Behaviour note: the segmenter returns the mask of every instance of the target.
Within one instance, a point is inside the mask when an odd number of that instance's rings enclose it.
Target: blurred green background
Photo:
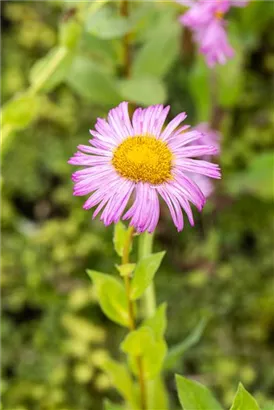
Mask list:
[[[38,1],[30,2],[2,1],[2,103],[6,104],[3,112],[2,267],[2,405],[4,410],[101,410],[103,397],[120,401],[99,365],[108,352],[119,357],[118,345],[125,331],[104,318],[97,303],[94,290],[85,272],[87,267],[111,273],[118,260],[112,246],[113,227],[106,228],[98,221],[91,221],[91,213],[82,210],[83,198],[72,197],[71,167],[66,163],[79,143],[86,144],[97,116],[104,116],[108,109],[124,99],[143,105],[163,102],[171,105],[170,119],[180,111],[187,111],[189,124],[195,125],[210,118],[214,107],[214,122],[223,134],[220,161],[224,175],[201,216],[196,213],[196,226],[177,234],[165,209],[156,234],[155,248],[168,250],[164,262],[156,278],[157,302],[168,302],[168,325],[167,340],[169,347],[183,340],[196,329],[198,342],[192,345],[165,377],[172,409],[178,408],[173,372],[196,378],[211,388],[226,407],[230,405],[239,380],[252,392],[264,410],[274,409],[274,360],[273,199],[273,146],[274,2],[252,1],[246,8],[232,11],[228,17],[230,38],[236,50],[236,57],[226,65],[217,68],[212,92],[212,76],[200,57],[196,56],[190,37],[177,22],[180,6],[170,2],[132,2],[130,19],[120,19],[116,2],[94,7],[95,2]],[[122,35],[131,32],[133,75],[131,80],[123,79]],[[202,333],[199,325],[202,317],[207,323]],[[59,52],[62,58],[51,72],[53,66]],[[30,84],[33,94],[23,94]]]

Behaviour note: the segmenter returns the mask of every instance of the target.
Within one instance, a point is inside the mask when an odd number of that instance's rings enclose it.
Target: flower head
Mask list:
[[[208,66],[213,67],[216,63],[223,64],[234,55],[234,49],[230,46],[225,28],[224,16],[229,10],[231,6],[237,6],[241,7],[245,6],[247,2],[243,0],[178,0],[179,3],[189,6],[189,8],[186,13],[179,17],[179,22],[193,30],[195,39],[199,46],[199,51],[205,55]]]
[[[128,103],[124,102],[110,111],[106,120],[98,118],[94,130],[89,131],[93,137],[90,141],[90,145],[79,145],[78,150],[69,161],[70,164],[85,167],[73,173],[72,178],[75,184],[74,189],[74,195],[91,195],[84,205],[84,210],[97,206],[93,218],[102,210],[101,219],[105,225],[118,222],[121,218],[130,220],[130,225],[135,227],[138,232],[148,231],[153,232],[158,222],[160,213],[159,197],[166,202],[175,225],[179,231],[183,229],[184,223],[182,208],[185,212],[192,226],[194,224],[190,203],[194,204],[200,212],[205,203],[205,197],[199,187],[187,173],[203,175],[212,178],[220,178],[220,169],[217,165],[204,160],[192,159],[206,155],[213,155],[218,151],[214,145],[198,145],[194,142],[203,137],[202,133],[196,130],[189,130],[189,125],[179,126],[186,117],[185,113],[178,114],[164,129],[164,124],[170,108],[159,105],[151,106],[145,109],[137,108],[130,119],[128,112]],[[125,210],[133,195],[133,202],[127,211]]]

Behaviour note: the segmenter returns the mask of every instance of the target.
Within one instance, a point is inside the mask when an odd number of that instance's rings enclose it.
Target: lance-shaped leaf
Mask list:
[[[171,66],[177,58],[179,50],[178,41],[179,28],[178,24],[173,24],[174,18],[175,17],[173,11],[167,17],[166,22],[149,36],[146,42],[137,53],[134,59],[132,67],[132,72],[134,77],[141,77],[145,75],[149,75],[162,78],[169,71]]]
[[[258,405],[256,401],[244,387],[240,382],[235,396],[232,406],[230,410],[260,410]]]
[[[207,323],[209,319],[205,317],[200,320],[200,321],[190,334],[180,343],[170,348],[166,357],[164,367],[165,369],[169,369],[175,366],[178,362],[181,356],[189,349],[197,343],[200,339]]]
[[[163,382],[160,373],[152,380],[147,380],[148,400],[148,409],[156,409],[167,410],[169,406],[168,405],[168,396]],[[163,341],[165,331],[167,326],[166,311],[167,306],[166,303],[162,303],[157,309],[154,315],[143,321],[142,325],[148,327],[152,330],[155,340],[159,342]]]
[[[150,284],[155,274],[158,269],[165,254],[165,252],[160,252],[155,254],[152,254],[140,260],[137,264],[136,268],[134,272],[134,276],[131,285],[131,299],[134,300],[140,298],[146,289]]]
[[[164,340],[156,340],[153,333],[152,329],[146,326],[143,326],[138,329],[129,333],[125,339],[121,346],[122,350],[129,355],[129,362],[132,369],[135,374],[138,374],[137,357],[141,358],[143,367],[144,375],[145,379],[153,379],[156,375],[160,373],[166,352],[166,344]]]
[[[179,375],[176,375],[176,380],[177,390],[180,402],[183,410],[222,410],[222,408],[212,394],[206,387],[199,383],[185,378]]]
[[[40,98],[38,96],[25,93],[17,96],[13,99],[7,102],[4,106],[2,112],[2,123],[3,127],[8,126],[16,128],[21,128],[25,127],[38,115],[39,109]]]
[[[117,254],[121,257],[122,257],[124,248],[125,242],[127,238],[127,230],[125,226],[122,222],[119,221],[119,222],[115,224],[114,231],[113,241],[115,250]]]
[[[73,60],[74,54],[71,50],[66,47],[60,46],[62,47],[56,47],[49,51],[49,53],[44,57],[35,62],[34,66],[31,68],[30,75],[31,89],[38,91],[42,90],[45,91],[50,91],[56,86],[64,80],[69,70]]]
[[[129,321],[128,314],[127,304],[127,300],[124,288],[120,282],[115,278],[109,275],[91,270],[87,270],[88,275],[90,276],[93,281],[95,285],[99,301],[100,306],[101,308],[108,318],[117,323],[124,326],[128,326]]]
[[[77,45],[79,41],[82,31],[82,27],[76,19],[70,19],[72,20],[65,21],[60,25],[59,34],[59,40],[61,45],[68,48],[69,49],[74,49]]]
[[[160,374],[159,374],[152,380],[147,380],[148,402],[148,409],[154,409],[167,410],[169,409],[169,405],[168,396],[165,384],[162,379]]]
[[[108,359],[103,363],[101,367],[109,376],[114,386],[122,396],[126,400],[134,406],[135,400],[134,385],[131,377],[125,365],[121,364],[114,360]]]
[[[166,329],[167,324],[166,315],[166,311],[167,305],[168,304],[164,303],[158,307],[154,316],[145,320],[143,323],[144,326],[147,326],[153,330],[154,336],[156,340],[160,340],[162,339]]]

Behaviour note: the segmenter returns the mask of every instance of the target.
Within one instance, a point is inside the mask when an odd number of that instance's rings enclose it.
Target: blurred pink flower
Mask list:
[[[78,150],[69,161],[70,164],[83,167],[71,175],[74,182],[74,195],[90,195],[84,205],[84,210],[97,206],[93,218],[102,210],[101,219],[105,225],[116,223],[121,219],[130,219],[130,225],[135,227],[138,232],[153,232],[157,225],[160,214],[159,197],[163,199],[168,207],[174,223],[178,231],[183,230],[184,222],[182,210],[184,210],[192,226],[194,222],[190,202],[201,211],[205,203],[205,196],[192,177],[198,174],[217,179],[221,177],[219,165],[206,161],[193,158],[215,155],[217,151],[216,145],[196,143],[199,139],[212,138],[196,130],[188,130],[188,125],[179,126],[186,118],[186,113],[180,113],[164,127],[169,108],[161,105],[151,106],[145,109],[137,108],[134,112],[132,118],[128,117],[128,102],[124,102],[109,112],[107,120],[98,118],[94,130],[89,131],[93,137],[89,141],[90,145],[78,145]],[[126,211],[127,206],[132,195],[134,195],[133,205]]]
[[[220,146],[221,134],[217,131],[210,128],[208,123],[207,122],[203,122],[196,126],[195,129],[196,130],[202,133],[202,137],[199,140],[199,144],[204,145],[211,145],[215,147],[216,151],[215,155],[219,155],[220,153]]]
[[[226,63],[227,59],[234,57],[234,51],[230,44],[229,45],[227,34],[224,27],[224,21],[217,19],[219,20],[214,20],[206,27],[197,31],[195,38],[199,45],[199,51],[205,56],[208,67],[213,67],[217,63],[222,65]]]
[[[227,0],[222,0],[208,1],[200,0],[198,1],[193,1],[191,6],[189,10],[183,15],[179,17],[179,21],[184,25],[192,29],[197,30],[203,29],[213,21],[223,16],[228,10],[230,6],[230,2]]]
[[[198,43],[200,52],[205,55],[206,61],[209,67],[213,67],[216,63],[225,64],[228,59],[233,57],[234,51],[229,43],[225,27],[225,23],[223,19],[225,13],[227,13],[231,6],[235,6],[242,7],[246,5],[248,1],[238,0],[177,0],[179,3],[189,7],[189,9],[186,13],[179,17],[179,22],[193,30],[195,41]]]
[[[214,155],[220,155],[220,144],[221,134],[217,131],[210,129],[209,124],[204,122],[195,127],[196,130],[202,133],[202,137],[198,140],[198,144],[207,145],[211,145],[215,147],[216,151]],[[211,180],[207,177],[203,175],[193,174],[188,174],[192,179],[199,187],[207,199],[212,193],[214,189],[214,186]],[[209,161],[211,158],[211,156],[203,156],[202,159]]]

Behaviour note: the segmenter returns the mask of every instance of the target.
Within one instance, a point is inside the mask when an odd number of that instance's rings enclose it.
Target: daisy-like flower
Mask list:
[[[194,222],[190,202],[201,211],[205,203],[205,197],[201,190],[187,173],[203,175],[212,178],[220,179],[220,171],[219,166],[204,160],[192,159],[206,155],[214,155],[217,151],[214,145],[198,145],[193,142],[202,138],[203,134],[196,130],[190,130],[188,125],[179,126],[186,117],[186,113],[180,113],[164,128],[164,124],[170,108],[159,105],[151,106],[145,109],[137,108],[130,119],[128,112],[128,102],[122,102],[119,106],[111,110],[108,115],[107,120],[98,118],[94,130],[90,130],[92,137],[89,145],[79,145],[78,150],[69,161],[70,164],[85,167],[73,173],[72,178],[75,184],[73,193],[80,196],[91,194],[84,205],[84,210],[97,206],[93,214],[93,219],[102,210],[101,219],[105,225],[116,223],[121,219],[130,220],[130,225],[135,227],[137,232],[154,232],[159,219],[160,211],[159,197],[163,199],[167,205],[175,225],[180,232],[183,228],[184,222],[182,210],[187,214],[190,224],[194,226]],[[133,196],[133,202],[126,211],[127,206],[131,200]]]

